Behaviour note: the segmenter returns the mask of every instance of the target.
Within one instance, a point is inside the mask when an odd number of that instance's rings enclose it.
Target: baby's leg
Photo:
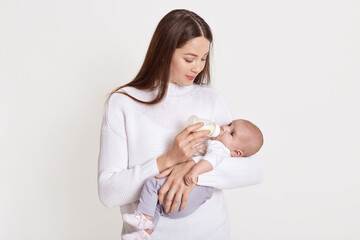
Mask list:
[[[185,217],[189,215],[195,211],[204,203],[209,199],[211,198],[214,192],[214,188],[206,186],[204,186],[196,185],[192,191],[190,192],[187,203],[185,207],[182,211],[179,211],[180,205],[177,208],[173,213],[167,213],[164,211],[164,207],[165,203],[161,206],[161,214],[167,217],[172,218],[180,218]]]
[[[158,179],[154,178],[149,178],[146,182],[143,188],[140,198],[140,202],[138,206],[137,211],[142,213],[146,216],[152,217],[152,221],[154,225],[154,230],[158,222],[161,215],[171,218],[180,218],[185,217],[189,215],[195,211],[207,200],[211,198],[214,192],[214,188],[205,186],[196,185],[189,195],[188,199],[187,204],[184,210],[180,212],[179,209],[179,205],[174,213],[166,213],[164,210],[165,200],[163,205],[158,204],[158,192],[166,180],[167,178]]]
[[[140,200],[140,202],[137,208],[137,211],[143,213],[146,217],[150,215],[151,219],[149,217],[148,219],[152,220],[155,228],[159,219],[160,211],[160,207],[156,205],[158,205],[158,192],[161,187],[166,180],[168,178],[157,179],[154,177],[150,177],[152,178],[147,179],[146,183],[145,183],[141,193]]]
[[[154,226],[153,229],[155,229],[159,221],[160,216],[161,212],[161,205],[159,204],[157,204],[155,212],[153,219],[152,218],[153,226]]]

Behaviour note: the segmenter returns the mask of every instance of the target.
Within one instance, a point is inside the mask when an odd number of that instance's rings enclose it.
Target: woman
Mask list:
[[[210,46],[212,42],[211,30],[205,21],[194,13],[187,10],[175,10],[170,12],[159,22],[149,46],[143,65],[133,81],[114,90],[108,100],[101,131],[101,146],[100,150],[98,183],[100,199],[105,206],[110,207],[120,206],[121,213],[132,213],[136,208],[142,187],[146,179],[161,173],[160,177],[169,176],[159,193],[160,204],[165,195],[168,200],[165,209],[171,211],[181,204],[181,208],[186,207],[186,200],[193,187],[185,185],[183,178],[194,165],[194,161],[187,161],[201,146],[207,131],[192,133],[195,129],[200,128],[199,124],[184,129],[186,118],[195,114],[215,121],[220,125],[231,122],[232,118],[229,109],[221,96],[214,90],[206,86],[210,81]],[[173,219],[161,218],[155,232],[151,235],[153,240],[172,239],[230,239],[229,223],[227,209],[222,189],[246,186],[260,182],[262,176],[260,163],[254,158],[243,159],[229,158],[212,171],[199,177],[198,184],[216,188],[214,195],[194,213],[182,219]],[[123,234],[134,231],[130,226],[123,224]]]

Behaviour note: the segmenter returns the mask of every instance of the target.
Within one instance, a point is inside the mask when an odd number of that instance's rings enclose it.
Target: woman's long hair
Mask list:
[[[126,95],[138,102],[151,105],[158,103],[165,97],[167,90],[171,64],[174,51],[184,45],[191,39],[202,36],[208,39],[212,44],[212,35],[211,30],[207,23],[199,16],[195,13],[188,10],[180,9],[178,10],[174,10],[165,15],[159,23],[154,33],[148,48],[145,59],[141,68],[135,78],[130,82],[113,90],[109,95],[116,93],[121,93]],[[123,91],[119,92],[121,88],[130,86],[140,90],[159,90],[156,97],[152,100],[148,102],[141,101]],[[209,54],[204,69],[197,76],[194,81],[194,84],[206,85],[210,83],[210,52]]]

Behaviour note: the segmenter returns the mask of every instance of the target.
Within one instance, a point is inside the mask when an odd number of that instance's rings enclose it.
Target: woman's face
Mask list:
[[[170,70],[169,83],[175,83],[180,85],[187,86],[192,85],[194,80],[199,73],[203,70],[209,53],[210,45],[210,41],[204,37],[197,37],[190,40],[184,45],[180,48],[177,48],[174,52],[172,59]]]

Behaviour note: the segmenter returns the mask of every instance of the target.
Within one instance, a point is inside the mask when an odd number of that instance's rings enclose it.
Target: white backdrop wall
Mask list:
[[[259,155],[263,161],[265,176],[261,185],[226,191],[231,218],[232,238],[252,240],[360,239],[359,153],[360,119],[359,109],[360,51],[360,2],[355,0],[251,1],[144,1],[46,0],[20,1],[0,0],[0,105],[1,109],[0,142],[0,239],[120,239],[121,219],[119,208],[107,209],[101,205],[97,195],[97,159],[99,148],[99,134],[103,108],[107,93],[132,79],[141,65],[150,39],[158,21],[169,11],[176,8],[185,8],[196,12],[208,22],[214,33],[213,81],[212,86],[222,93],[230,106],[234,116],[251,120],[260,126],[265,136],[265,144]]]

